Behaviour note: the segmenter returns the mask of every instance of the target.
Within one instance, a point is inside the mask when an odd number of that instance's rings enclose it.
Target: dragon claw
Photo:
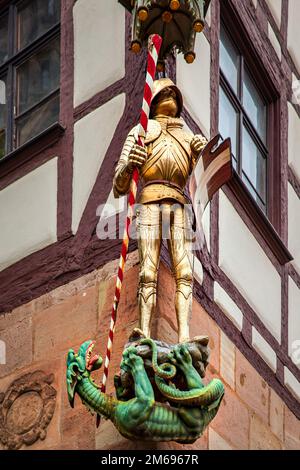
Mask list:
[[[139,356],[138,356],[136,348],[133,346],[129,346],[123,353],[123,358],[121,364],[121,368],[127,372],[131,370],[133,368],[138,365],[143,364],[143,359]]]
[[[192,362],[192,360],[190,354],[186,345],[181,344],[174,347],[174,349],[169,353],[168,357],[170,361],[174,364],[177,364],[178,366],[185,367],[189,366]]]

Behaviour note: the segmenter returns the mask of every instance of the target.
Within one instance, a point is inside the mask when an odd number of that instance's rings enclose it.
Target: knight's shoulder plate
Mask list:
[[[148,127],[145,142],[147,144],[151,143],[159,137],[161,133],[161,126],[159,122],[155,120],[150,119],[148,122]]]
[[[151,120],[151,118],[148,122],[148,127],[146,136],[145,140],[145,144],[148,144],[152,142],[156,139],[158,138],[161,133],[161,125],[155,120]],[[134,137],[137,143],[138,139],[139,125],[135,125],[129,132],[127,137]]]
[[[194,136],[194,134],[185,130],[180,131],[182,132],[182,136],[185,141],[185,142],[190,143],[192,139]]]

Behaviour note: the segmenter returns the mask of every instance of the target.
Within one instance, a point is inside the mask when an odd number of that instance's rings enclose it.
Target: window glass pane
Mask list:
[[[57,89],[59,86],[59,68],[60,64],[59,43],[59,37],[44,49],[31,57],[17,69],[17,115],[18,115],[38,103],[50,93]]]
[[[18,50],[21,49],[32,42],[46,32],[60,20],[60,0],[27,0],[22,2],[18,9],[17,24],[17,46]]]
[[[0,78],[0,158],[2,158],[6,153],[6,137],[7,117],[7,109],[6,88],[6,79],[4,78]]]
[[[8,57],[8,19],[7,15],[0,19],[0,64],[6,61]]]
[[[59,113],[59,97],[60,96],[56,95],[31,112],[20,118],[16,120],[17,142],[17,146],[21,145],[27,141],[40,133],[54,123],[58,121]]]
[[[220,49],[220,66],[222,71],[229,82],[236,94],[238,93],[238,78],[239,60],[239,56],[230,39],[224,30],[224,28],[221,28]]]
[[[245,109],[255,128],[258,132],[264,143],[266,143],[266,106],[259,94],[256,87],[248,74],[247,70],[244,71],[243,96],[243,104]]]
[[[227,97],[225,93],[220,86],[220,95],[219,118],[219,131],[223,138],[224,139],[228,137],[231,137],[232,152],[235,158],[237,157],[237,126],[238,114]]]
[[[242,168],[243,172],[251,183],[263,201],[266,202],[266,160],[261,153],[253,140],[247,130],[243,127],[243,149]]]
[[[265,202],[263,202],[258,194],[255,190],[250,182],[244,173],[242,174],[242,178],[247,187],[251,194],[254,199],[263,212],[266,214],[267,210],[267,207]]]

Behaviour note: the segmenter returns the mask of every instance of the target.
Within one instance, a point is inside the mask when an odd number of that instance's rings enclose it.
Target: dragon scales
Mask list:
[[[131,345],[124,350],[120,368],[122,373],[132,378],[133,388],[133,398],[126,398],[126,390],[122,385],[117,375],[115,381],[117,398],[102,393],[91,377],[91,373],[102,366],[102,358],[97,355],[92,356],[94,341],[87,341],[82,344],[77,354],[71,349],[68,354],[67,361],[67,387],[70,404],[73,406],[76,392],[86,407],[92,412],[111,420],[120,433],[126,438],[133,440],[166,441],[175,441],[181,443],[192,443],[200,437],[207,426],[217,413],[224,394],[224,387],[220,379],[213,379],[208,385],[204,386],[201,376],[194,366],[192,356],[189,349],[192,345],[187,343],[173,346],[167,356],[167,361],[159,365],[157,358],[157,342],[150,339],[142,339],[137,343]],[[147,367],[153,370],[151,380],[145,368],[147,360],[142,358],[140,352],[141,348],[151,353],[152,359]],[[175,383],[181,383],[180,389],[176,387]],[[157,395],[161,396],[161,401],[156,400]],[[182,390],[182,383],[187,390]]]

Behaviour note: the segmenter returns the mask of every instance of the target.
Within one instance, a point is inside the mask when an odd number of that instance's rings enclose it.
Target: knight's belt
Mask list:
[[[190,210],[192,218],[192,228],[194,232],[196,229],[196,219],[192,203],[190,197],[182,187],[176,183],[166,180],[160,179],[162,180],[152,180],[145,183],[143,187],[142,192],[148,187],[152,185],[161,185],[169,188],[175,191],[181,195],[180,199],[176,198],[180,203],[184,204],[189,203],[188,209]],[[143,194],[142,194],[139,202],[143,203],[154,202],[151,198],[143,197]]]
[[[145,183],[143,187],[144,188],[151,185],[156,184],[161,184],[177,190],[178,191],[184,196],[186,197],[186,195],[183,188],[179,185],[176,183],[166,180],[161,179],[159,180],[152,180]]]

